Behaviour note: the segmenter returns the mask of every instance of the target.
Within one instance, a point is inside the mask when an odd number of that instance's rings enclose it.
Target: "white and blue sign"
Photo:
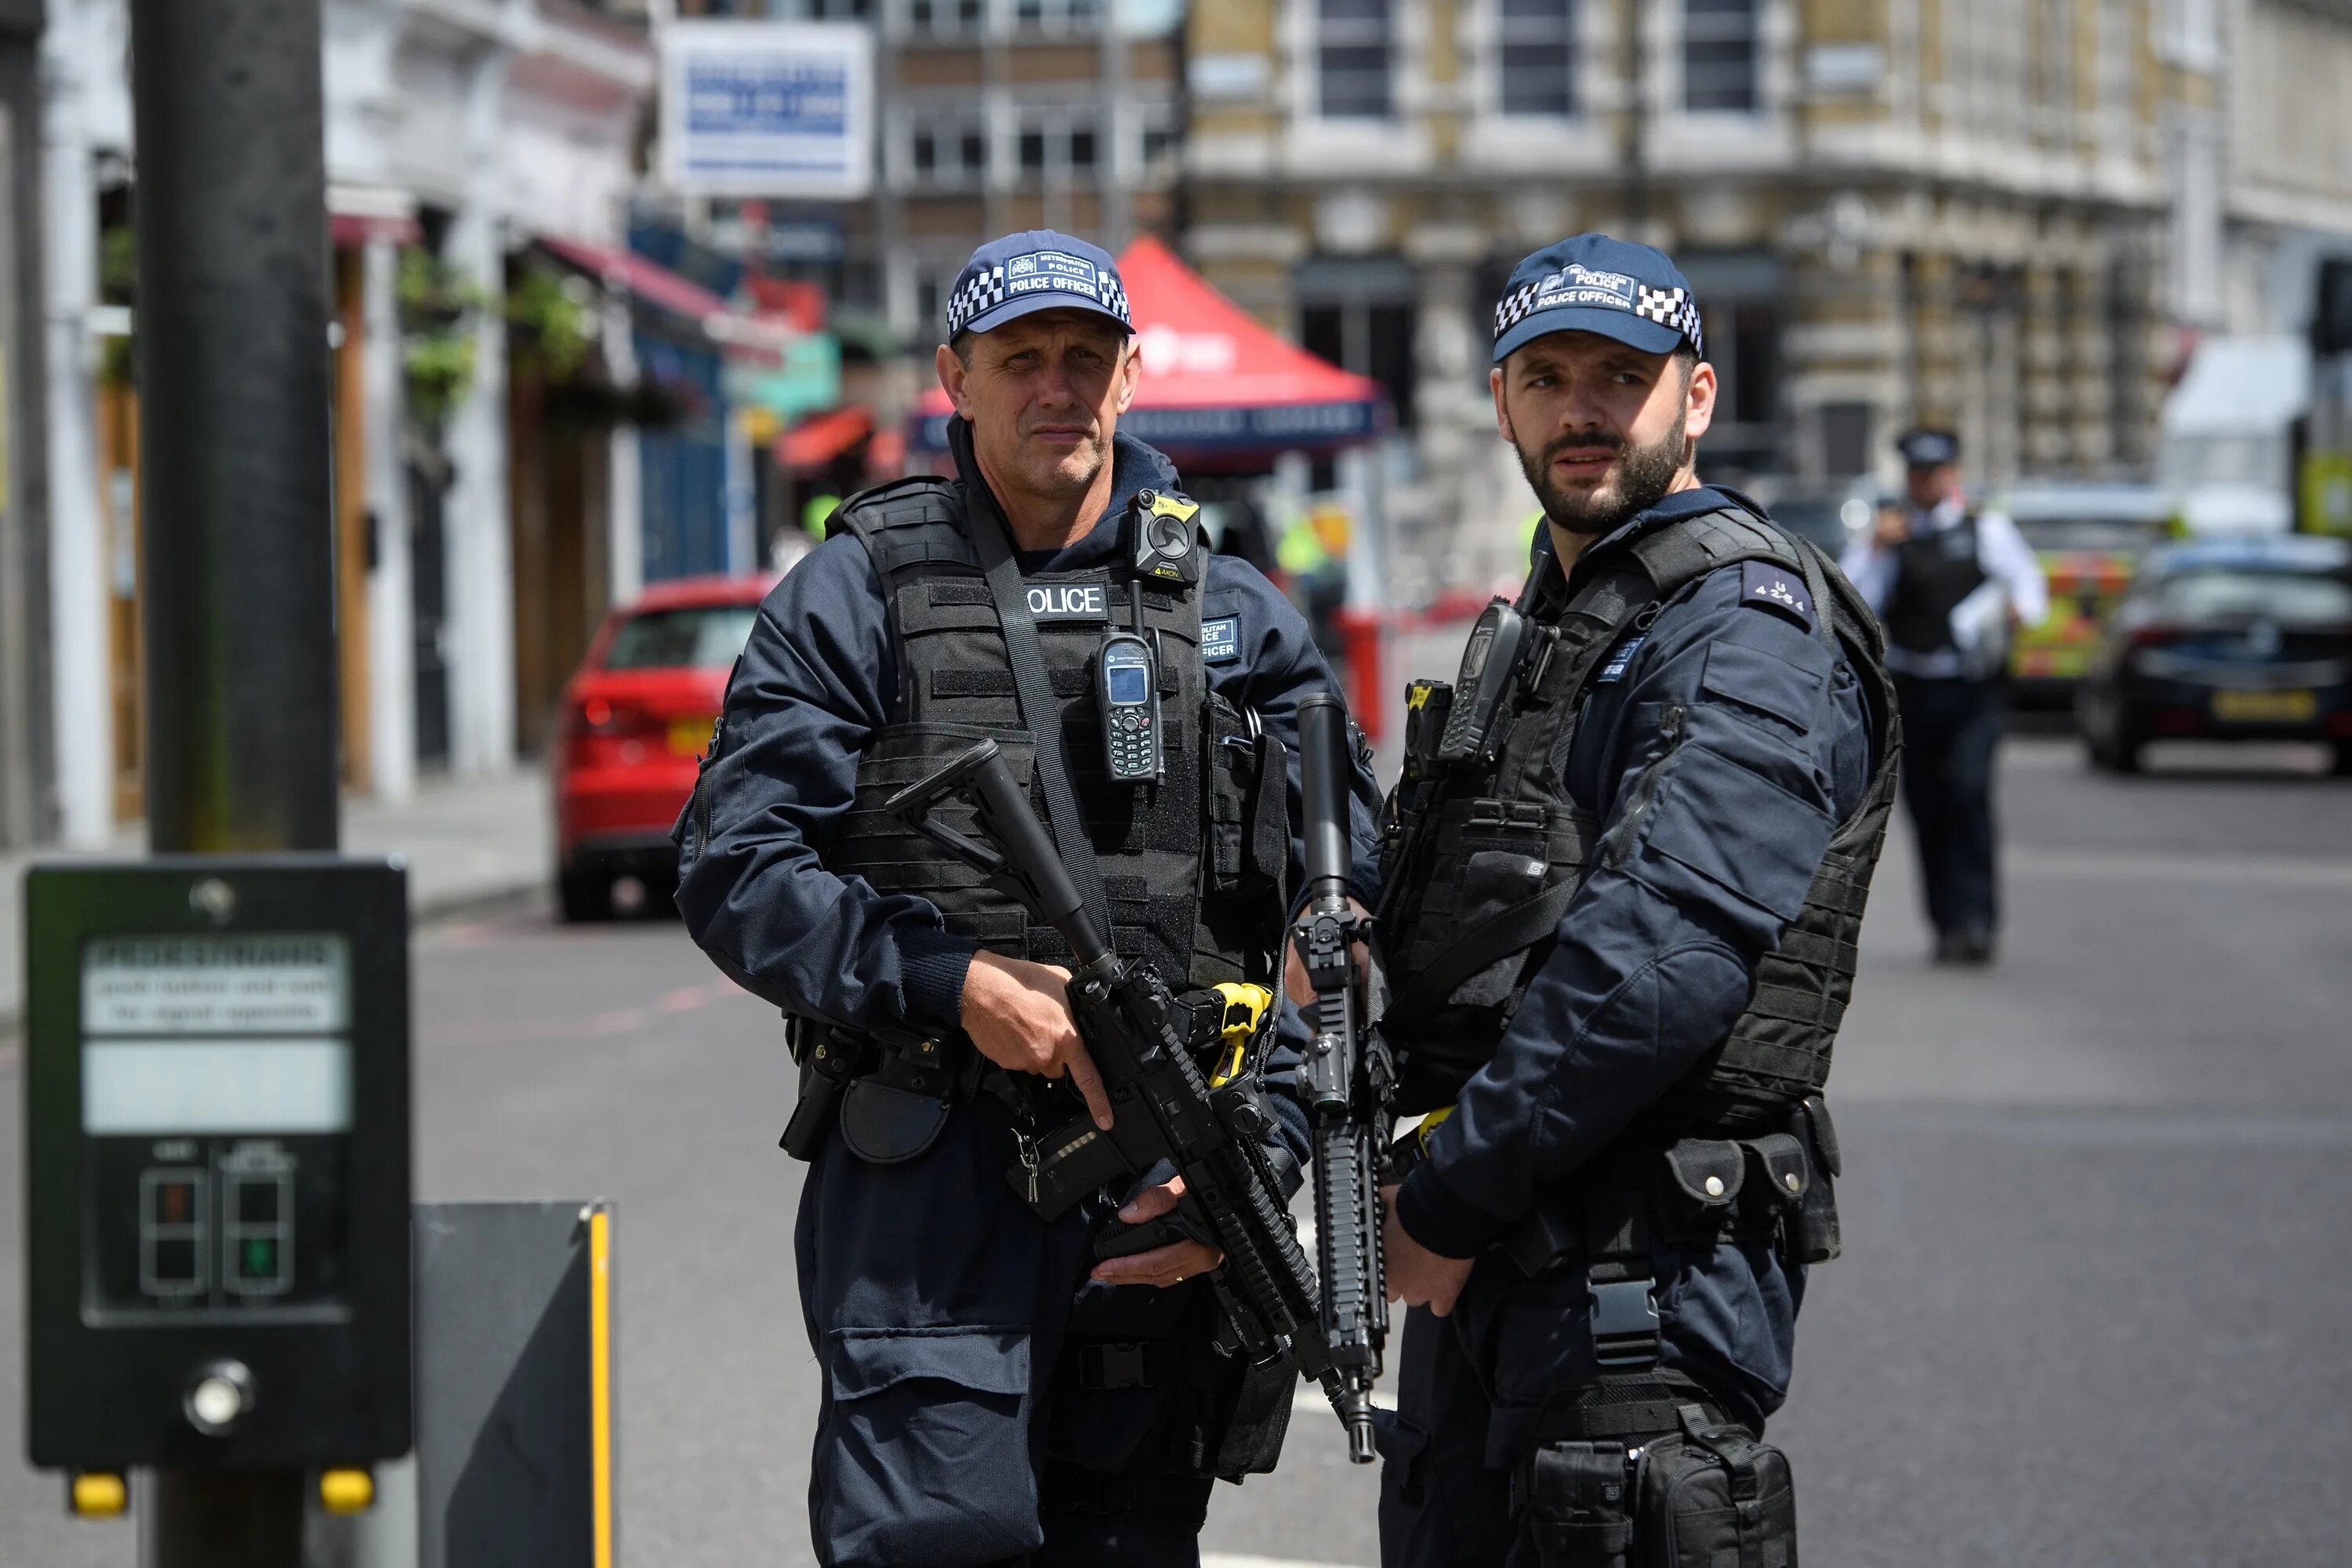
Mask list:
[[[745,198],[854,199],[867,195],[871,185],[874,99],[871,30],[862,24],[801,24],[698,19],[670,22],[660,30],[663,64],[661,159],[664,179],[678,192]]]

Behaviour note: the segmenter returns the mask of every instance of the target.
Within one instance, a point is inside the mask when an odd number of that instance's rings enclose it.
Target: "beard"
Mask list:
[[[1664,498],[1690,455],[1684,412],[1678,411],[1671,428],[1657,442],[1645,446],[1630,446],[1622,437],[1597,432],[1559,437],[1531,455],[1525,447],[1517,447],[1524,474],[1549,519],[1573,533],[1596,538],[1608,533]],[[1552,464],[1562,450],[1606,446],[1619,447],[1619,454],[1606,476],[1597,483],[1573,489],[1555,477]]]

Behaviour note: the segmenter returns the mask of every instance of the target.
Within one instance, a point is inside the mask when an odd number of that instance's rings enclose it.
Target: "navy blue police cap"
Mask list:
[[[1908,468],[1931,468],[1943,467],[1958,461],[1960,448],[1957,436],[1948,431],[1927,428],[1915,428],[1903,435],[1895,445]]]
[[[1095,312],[1116,321],[1124,331],[1132,331],[1127,296],[1112,257],[1096,245],[1059,232],[1041,229],[1013,234],[980,246],[964,267],[948,300],[946,326],[950,339],[967,330],[980,334],[1024,315],[1049,309],[1076,309]]]
[[[1540,336],[1562,331],[1585,331],[1610,337],[1649,353],[1668,353],[1686,341],[1694,353],[1704,358],[1702,329],[1695,295],[1686,279],[1662,250],[1590,232],[1557,242],[1525,258],[1513,270],[1495,310],[1493,360],[1498,364],[1517,348]]]

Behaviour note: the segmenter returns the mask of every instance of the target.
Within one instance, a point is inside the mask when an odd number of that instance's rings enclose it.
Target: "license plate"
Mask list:
[[[707,718],[674,719],[669,726],[668,742],[672,753],[682,756],[696,756],[702,752],[711,733],[713,721]]]
[[[2217,691],[2212,700],[2212,710],[2216,720],[2236,722],[2289,722],[2308,721],[2315,717],[2317,709],[2316,694],[2309,690],[2251,691],[2246,690]]]

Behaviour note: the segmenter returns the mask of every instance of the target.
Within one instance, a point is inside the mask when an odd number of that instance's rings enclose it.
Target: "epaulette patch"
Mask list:
[[[1769,561],[1752,561],[1743,563],[1741,603],[1752,607],[1780,614],[1810,632],[1816,628],[1815,607],[1803,576]]]

